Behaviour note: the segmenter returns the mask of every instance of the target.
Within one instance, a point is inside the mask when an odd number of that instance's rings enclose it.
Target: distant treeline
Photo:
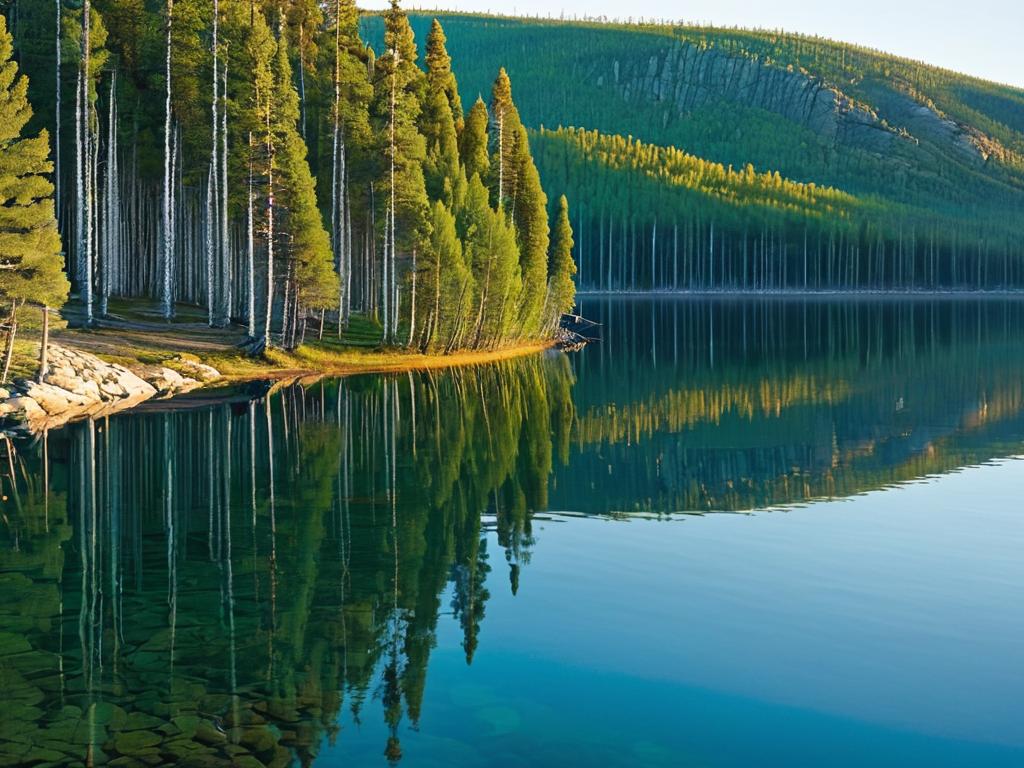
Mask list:
[[[741,170],[700,159],[679,149],[645,144],[635,139],[572,128],[535,132],[533,144],[547,187],[578,200],[575,225],[580,287],[592,290],[994,290],[1024,286],[1024,264],[1011,223],[980,219],[964,227],[939,214],[869,197],[859,198],[830,187],[794,182],[774,173],[756,171],[751,164]]]

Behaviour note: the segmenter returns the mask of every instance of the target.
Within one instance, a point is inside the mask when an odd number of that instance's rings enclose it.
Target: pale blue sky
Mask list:
[[[807,0],[441,0],[415,3],[410,0],[404,7],[439,7],[455,10],[489,11],[509,14],[554,16],[576,14],[665,18],[710,22],[717,25],[776,28],[824,36],[864,45],[988,79],[1024,87],[1024,0],[856,0],[811,2]],[[366,0],[359,5],[373,9],[387,4],[383,0]]]

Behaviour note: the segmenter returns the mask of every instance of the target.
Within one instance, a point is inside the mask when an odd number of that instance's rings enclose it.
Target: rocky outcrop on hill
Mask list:
[[[0,427],[3,431],[36,433],[82,417],[107,414],[129,408],[153,397],[168,397],[194,389],[221,376],[213,367],[181,360],[179,366],[195,376],[189,376],[159,365],[139,365],[132,369],[104,361],[91,354],[52,344],[49,350],[49,371],[42,382],[18,378],[10,387],[0,389]]]
[[[678,117],[710,103],[722,100],[776,113],[813,131],[826,145],[848,144],[882,153],[899,139],[899,134],[887,125],[870,109],[857,103],[839,90],[800,71],[767,64],[751,57],[733,54],[712,47],[702,48],[688,42],[676,41],[646,59],[614,61],[611,72],[599,77],[599,85],[609,80],[627,100],[645,100],[669,103]]]

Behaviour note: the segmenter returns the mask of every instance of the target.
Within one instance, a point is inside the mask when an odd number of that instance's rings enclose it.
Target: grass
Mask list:
[[[159,365],[188,374],[188,362],[201,362],[215,367],[227,381],[237,381],[318,374],[342,375],[364,372],[385,372],[472,365],[540,351],[550,346],[547,342],[531,342],[499,350],[474,350],[445,354],[422,354],[405,349],[380,346],[381,326],[374,318],[354,315],[345,333],[339,338],[336,326],[325,326],[323,339],[316,339],[318,328],[312,322],[307,330],[306,343],[291,352],[274,347],[258,357],[250,356],[239,346],[247,339],[244,329],[236,325],[223,329],[209,329],[205,312],[200,307],[176,306],[174,320],[164,321],[153,305],[121,300],[110,302],[108,316],[91,328],[56,327],[51,334],[55,343],[92,353],[108,362],[131,367],[138,364]],[[39,331],[29,327],[18,335],[11,378],[35,375],[39,350]],[[81,322],[81,312],[72,303],[63,314],[72,327]]]

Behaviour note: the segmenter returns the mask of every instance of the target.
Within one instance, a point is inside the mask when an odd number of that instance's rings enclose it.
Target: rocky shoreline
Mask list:
[[[101,416],[127,409],[153,398],[167,398],[190,391],[222,377],[213,367],[181,358],[171,361],[178,370],[163,366],[142,364],[128,367],[106,362],[91,354],[52,343],[49,349],[49,371],[42,382],[26,379],[16,379],[12,385],[0,388],[0,431],[9,434],[35,434],[81,418]]]

